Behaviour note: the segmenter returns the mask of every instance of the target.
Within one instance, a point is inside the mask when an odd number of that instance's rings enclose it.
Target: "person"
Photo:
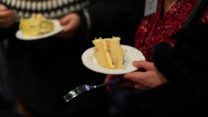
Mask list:
[[[10,111],[0,110],[0,115],[4,117],[25,117],[17,113]]]
[[[91,45],[91,39],[95,37],[106,36],[113,36],[122,34],[125,39],[122,41],[132,42],[128,40],[128,32],[134,32],[130,30],[136,30],[135,24],[139,22],[140,12],[131,12],[137,9],[141,9],[137,7],[133,7],[135,2],[141,2],[136,0],[129,1],[123,0],[94,0],[90,1],[86,0],[37,0],[17,0],[0,0],[0,27],[1,39],[4,44],[4,51],[6,58],[8,71],[7,82],[8,86],[15,98],[20,113],[27,116],[51,116],[49,117],[58,116],[98,116],[107,116],[106,107],[106,102],[104,89],[99,89],[95,91],[84,94],[72,100],[67,104],[62,97],[78,85],[84,84],[95,84],[101,81],[103,76],[104,75],[92,72],[84,67],[81,62],[80,57],[83,51]],[[52,37],[44,39],[31,41],[24,41],[16,39],[15,33],[18,29],[18,25],[19,19],[29,17],[34,13],[42,13],[45,18],[59,18],[60,24],[64,26],[63,31]]]
[[[120,79],[116,76],[108,75],[105,80],[105,82],[115,78],[121,80],[120,87],[127,88],[133,92],[129,98],[128,96],[129,102],[127,109],[123,112],[123,116],[132,116],[136,114],[142,117],[181,117],[196,116],[201,117],[207,115],[206,110],[207,101],[206,99],[208,96],[206,92],[207,87],[205,86],[206,81],[204,68],[208,65],[207,61],[207,49],[206,44],[207,22],[208,11],[203,12],[203,16],[200,20],[200,24],[191,25],[182,29],[191,11],[199,0],[159,0],[157,12],[149,16],[144,17],[138,28],[135,41],[135,47],[141,50],[146,58],[146,61],[136,61],[132,64],[139,69],[137,71],[125,74]],[[109,86],[107,90],[111,90]]]

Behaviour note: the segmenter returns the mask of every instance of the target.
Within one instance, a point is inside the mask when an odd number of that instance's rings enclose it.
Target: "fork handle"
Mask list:
[[[103,87],[108,85],[112,85],[118,83],[118,80],[114,80],[116,79],[112,80],[108,82],[97,85],[95,85],[95,88],[98,88]]]

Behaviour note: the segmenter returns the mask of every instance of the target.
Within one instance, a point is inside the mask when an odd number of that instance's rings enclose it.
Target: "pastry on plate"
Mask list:
[[[93,42],[94,46],[95,46],[93,55],[96,59],[99,66],[104,68],[113,69],[124,69],[124,64],[123,66],[124,59],[124,55],[123,50],[120,44],[120,38],[118,37],[114,37],[110,38],[103,38],[105,39],[100,38],[93,40]]]
[[[41,35],[49,33],[53,31],[55,27],[55,26],[52,20],[44,18],[41,14],[33,14],[31,18],[24,18],[20,20],[20,25],[19,27],[22,32],[24,36],[31,36],[29,37],[37,36],[41,36]]]

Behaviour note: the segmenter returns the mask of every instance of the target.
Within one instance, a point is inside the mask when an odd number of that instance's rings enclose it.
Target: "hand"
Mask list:
[[[15,12],[12,10],[7,10],[9,9],[5,6],[1,4],[0,5],[0,28],[8,28],[12,26],[14,22],[14,16]]]
[[[132,84],[132,82],[128,80],[124,79],[123,79],[121,75],[120,76],[118,75],[107,75],[104,81],[105,83],[110,81],[114,79],[118,80],[120,82],[118,83],[117,84],[118,87],[123,89],[127,89],[131,88]],[[111,93],[113,93],[113,90],[111,86],[109,85],[110,86],[106,86],[107,91]]]
[[[104,81],[105,82],[107,82],[113,79],[115,79],[119,80],[118,86],[121,88],[130,89],[128,90],[135,91],[143,91],[148,90],[148,89],[157,87],[163,84],[167,83],[167,81],[165,77],[160,73],[154,65],[153,63],[145,61],[137,61],[133,62],[133,65],[139,69],[142,69],[146,71],[139,71],[128,73],[122,76],[108,75],[106,77]],[[112,93],[112,88],[109,86],[106,87],[109,92]]]
[[[78,14],[74,13],[70,14],[69,14],[60,19],[60,23],[63,27],[64,25],[64,28],[62,32],[55,36],[58,37],[66,39],[71,37],[75,35],[80,27],[81,23],[81,20]]]
[[[145,61],[135,61],[137,62],[133,62],[133,65],[139,69],[143,69],[145,70],[144,72],[140,71],[132,72],[133,73],[128,73],[123,76],[123,78],[131,81],[134,83],[133,87],[137,90],[141,91],[148,90],[148,89],[157,87],[163,84],[167,83],[167,81],[165,77],[160,73],[154,65],[153,63]]]

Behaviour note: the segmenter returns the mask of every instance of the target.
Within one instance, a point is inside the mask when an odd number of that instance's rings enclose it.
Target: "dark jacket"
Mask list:
[[[140,15],[139,11],[135,13],[131,11],[140,7],[136,4],[132,4],[138,0],[127,1],[125,0],[111,0],[107,1],[97,0],[88,8],[92,25],[89,38],[85,40],[85,35],[82,31],[86,31],[87,23],[85,18],[83,12],[77,12],[80,14],[82,21],[82,26],[79,33],[72,38],[63,40],[64,39],[50,38],[33,41],[23,41],[19,40],[14,37],[15,33],[18,28],[18,24],[9,30],[1,30],[1,38],[4,37],[8,38],[8,44],[5,50],[8,70],[8,85],[13,95],[27,108],[32,112],[37,114],[39,116],[70,116],[97,116],[100,112],[105,113],[106,108],[106,99],[104,89],[100,89],[83,95],[67,103],[64,101],[63,96],[76,86],[83,84],[95,84],[103,82],[105,76],[102,74],[95,73],[84,67],[81,61],[81,55],[86,49],[92,46],[91,40],[95,37],[106,36],[104,37],[119,36],[121,34],[127,39],[123,39],[125,43],[129,42],[133,43],[133,38],[127,36],[131,35],[127,32],[132,32],[132,30],[136,30]],[[128,39],[132,38],[132,42]]]
[[[194,116],[201,117],[208,116],[206,112],[208,101],[207,102],[208,95],[207,91],[208,87],[207,83],[208,79],[207,75],[208,57],[208,53],[207,55],[208,48],[207,44],[208,42],[207,38],[208,24],[199,24],[190,26],[182,30],[172,37],[179,39],[176,45],[173,49],[166,43],[162,43],[156,46],[154,52],[153,59],[156,66],[161,73],[167,78],[168,82],[167,84],[161,86],[142,93],[138,95],[134,95],[131,99],[131,104],[135,108],[131,110],[137,111],[137,115],[144,113],[144,117],[185,117]]]

